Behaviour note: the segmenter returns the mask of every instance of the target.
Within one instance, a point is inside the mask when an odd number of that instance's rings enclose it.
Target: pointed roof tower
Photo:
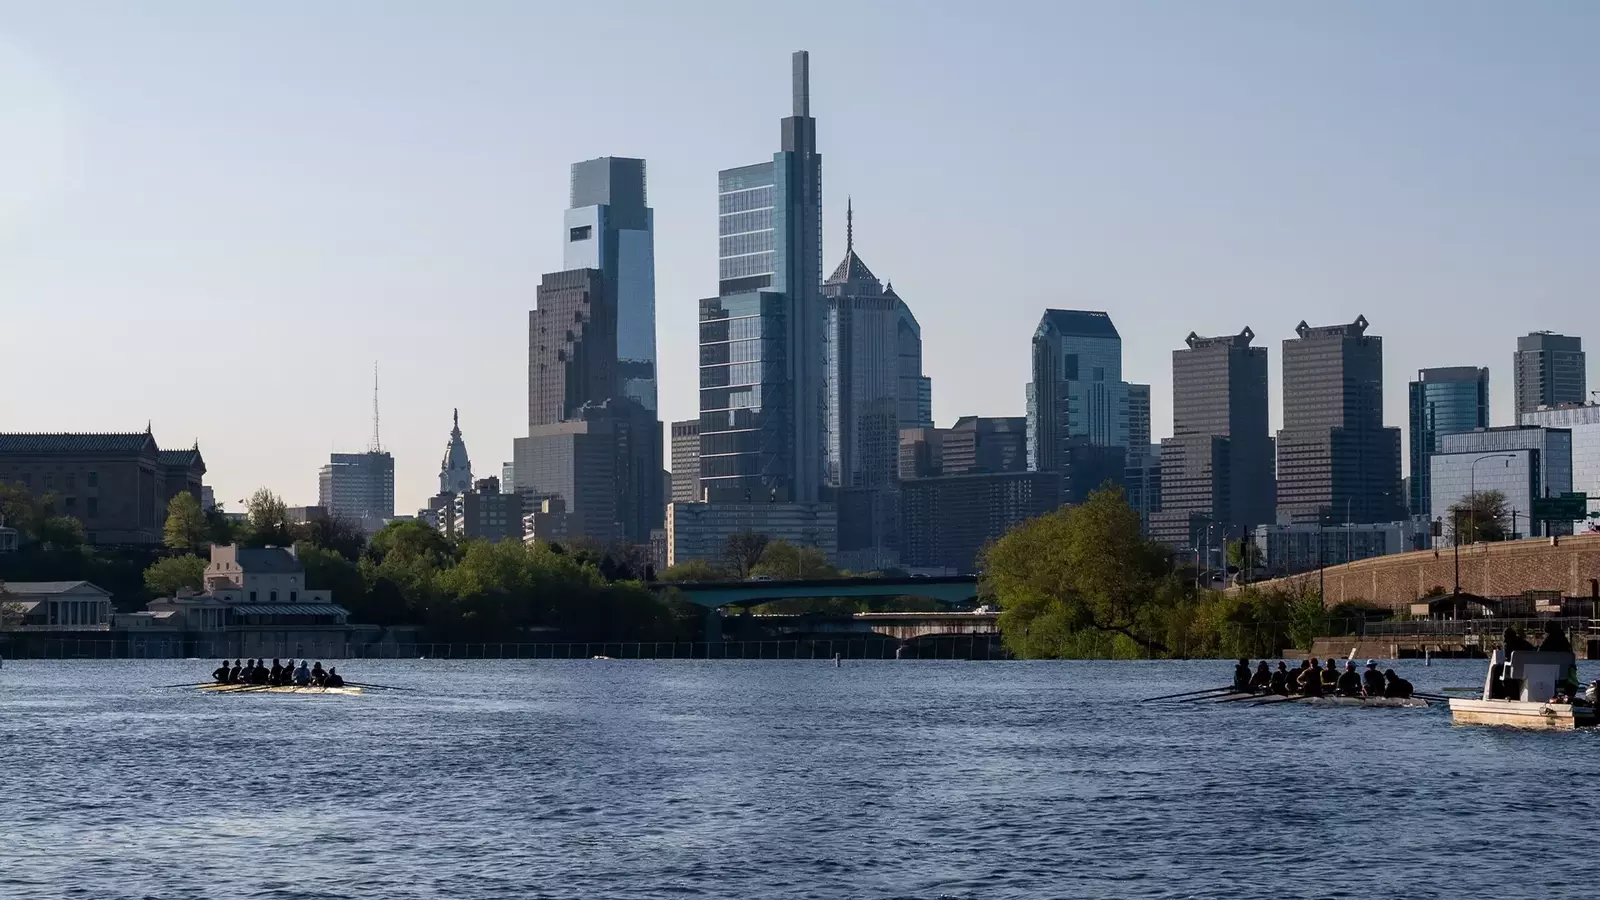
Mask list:
[[[847,198],[847,249],[845,257],[824,284],[846,286],[843,293],[859,295],[876,295],[883,291],[877,278],[855,252],[853,246],[853,198]]]
[[[453,410],[453,425],[448,446],[441,464],[440,479],[440,493],[466,493],[472,489],[471,465],[459,425],[459,410]]]

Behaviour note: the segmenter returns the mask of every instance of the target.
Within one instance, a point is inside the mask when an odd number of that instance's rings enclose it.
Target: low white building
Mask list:
[[[748,531],[803,547],[820,549],[834,563],[837,555],[837,515],[834,505],[822,503],[672,503],[667,506],[667,564],[671,566],[694,559],[720,563],[725,559],[728,539],[735,534]]]
[[[19,623],[14,627],[24,631],[106,631],[110,629],[111,609],[109,592],[87,581],[64,581],[60,582],[6,582],[0,585],[5,590],[0,595],[0,602]]]

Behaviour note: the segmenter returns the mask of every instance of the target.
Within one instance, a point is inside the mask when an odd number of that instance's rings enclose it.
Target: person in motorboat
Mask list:
[[[1363,697],[1363,685],[1361,677],[1357,672],[1353,661],[1347,661],[1345,672],[1338,678],[1337,687],[1338,694],[1345,697]]]
[[[1384,674],[1386,683],[1383,696],[1387,698],[1396,698],[1403,699],[1410,698],[1413,693],[1413,687],[1410,682],[1398,676],[1393,669],[1387,669]]]
[[[1287,696],[1289,692],[1289,681],[1290,675],[1284,661],[1278,661],[1276,670],[1270,676],[1269,690],[1274,695]]]
[[[1258,665],[1249,683],[1249,688],[1252,693],[1261,693],[1269,690],[1271,686],[1272,674],[1267,661],[1261,660]]]
[[[1511,653],[1517,651],[1530,651],[1535,649],[1533,645],[1523,638],[1515,628],[1508,626],[1505,630],[1503,636],[1504,651],[1508,660]]]
[[[1233,691],[1241,693],[1249,692],[1252,677],[1248,659],[1240,658],[1235,668],[1233,683]]]
[[[1323,696],[1323,685],[1322,672],[1318,659],[1312,658],[1308,667],[1303,670],[1299,678],[1300,693],[1307,696],[1318,697]]]
[[[311,670],[311,678],[312,684],[319,687],[323,686],[326,675],[319,660],[313,666]]]
[[[1367,696],[1376,698],[1384,696],[1385,686],[1385,677],[1379,670],[1375,659],[1368,659],[1363,676],[1363,686]]]
[[[337,688],[344,687],[345,683],[342,677],[337,672],[336,667],[330,667],[324,680],[323,686],[326,688]]]
[[[1561,628],[1554,621],[1546,623],[1544,630],[1545,634],[1539,647],[1540,652],[1573,652],[1572,647]]]
[[[311,671],[308,666],[306,660],[302,659],[300,663],[299,668],[295,670],[293,679],[296,686],[306,686],[310,684],[311,680]]]
[[[216,683],[223,684],[228,683],[231,672],[230,665],[228,660],[223,660],[220,667],[213,672],[212,676]]]

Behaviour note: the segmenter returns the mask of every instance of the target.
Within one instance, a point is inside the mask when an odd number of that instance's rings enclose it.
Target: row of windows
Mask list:
[[[773,189],[770,185],[756,188],[719,194],[719,214],[728,214],[760,209],[769,209],[774,206]]]
[[[701,409],[706,410],[752,409],[761,407],[762,389],[760,384],[743,387],[719,387],[701,390]]]
[[[760,361],[724,365],[706,366],[701,368],[701,388],[709,388],[749,385],[760,385],[763,365]]]
[[[765,342],[758,340],[741,340],[732,342],[714,343],[705,343],[700,346],[700,365],[718,365],[730,363],[759,362],[764,358],[763,349]]]
[[[761,434],[756,431],[731,431],[727,432],[717,432],[701,436],[699,452],[703,458],[717,455],[758,452],[760,446]]]
[[[77,485],[77,474],[68,472],[63,475],[61,481],[61,487],[68,490],[75,489]],[[46,473],[41,477],[42,485],[45,490],[52,490],[56,488],[56,479],[54,473]],[[85,481],[87,487],[98,487],[98,473],[94,471],[86,473]],[[32,474],[24,472],[18,478],[18,482],[24,487],[32,489]]]
[[[719,236],[725,236],[773,229],[773,214],[771,209],[728,214],[719,217]]]
[[[759,476],[761,469],[761,454],[754,452],[748,452],[731,455],[719,456],[701,456],[701,477]]]
[[[762,334],[762,318],[755,316],[701,322],[700,328],[700,339],[703,344],[731,341],[739,341],[759,338]]]
[[[746,254],[772,251],[775,247],[775,231],[764,230],[727,236],[719,238],[719,257],[729,257]]]
[[[700,418],[700,428],[702,436],[724,431],[734,431],[760,429],[770,418],[760,408],[738,408],[703,412]],[[702,392],[702,398],[707,393],[715,392]]]
[[[725,280],[773,273],[773,252],[763,252],[719,260],[719,278]]]

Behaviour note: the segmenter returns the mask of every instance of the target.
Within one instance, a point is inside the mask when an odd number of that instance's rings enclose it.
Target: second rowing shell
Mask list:
[[[199,690],[210,693],[254,693],[299,694],[362,695],[362,688],[354,686],[335,687],[329,688],[309,686],[282,685],[274,686],[241,685],[231,684],[213,684],[199,687]]]

